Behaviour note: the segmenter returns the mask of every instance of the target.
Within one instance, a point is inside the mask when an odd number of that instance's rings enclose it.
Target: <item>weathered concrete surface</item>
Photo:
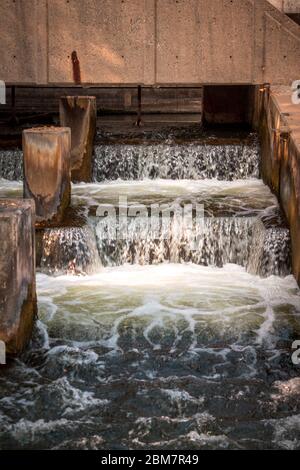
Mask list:
[[[35,283],[35,245],[34,214],[35,209],[33,200],[11,199],[0,199],[0,237],[1,241],[0,254],[0,340],[5,341],[7,354],[16,355],[23,351],[30,338],[37,311]]]
[[[67,96],[61,97],[59,106],[60,114],[60,123],[62,127],[67,127],[71,129],[71,176],[73,182],[88,182],[92,180],[92,165],[93,147],[96,130],[97,110],[96,98],[92,96]]]
[[[71,132],[69,128],[51,127],[42,127],[40,128],[34,128],[23,131],[24,178],[24,197],[34,199],[36,206],[36,217],[37,223],[46,226],[52,223],[58,223],[62,221],[66,209],[69,205],[70,201],[70,184],[71,179],[70,162],[71,138]]]
[[[268,82],[283,84],[300,77],[300,27],[265,0],[84,0],[0,0],[0,28],[1,32],[0,53],[0,79],[16,83],[73,84],[74,80],[72,64],[72,53],[76,52],[78,58],[82,83],[114,85],[135,84],[154,85],[171,84],[259,83]]]
[[[298,0],[269,0],[270,3],[281,11],[287,13],[300,13],[300,1]]]
[[[261,102],[262,106],[260,115],[262,148],[262,175],[265,180],[277,194],[282,207],[289,224],[291,233],[292,255],[293,272],[300,285],[300,105],[292,104],[292,94],[291,87],[282,87],[271,87],[269,94],[265,92],[263,100]],[[259,128],[259,120],[257,124]]]

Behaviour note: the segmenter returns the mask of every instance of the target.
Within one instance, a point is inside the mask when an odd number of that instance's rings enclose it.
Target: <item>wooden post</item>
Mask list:
[[[35,281],[35,213],[34,201],[21,199],[0,199],[0,237],[1,241],[0,256],[0,340],[4,342],[6,347],[6,353],[10,355],[16,355],[23,351],[31,336],[33,326],[37,311]]]
[[[96,131],[96,119],[97,113],[96,98],[92,96],[67,96],[60,99],[60,125],[66,127],[71,127],[71,173],[73,182],[78,182],[82,181],[87,182],[91,181],[92,177],[92,162],[94,139]]]
[[[24,176],[24,198],[34,198],[36,206],[36,219],[39,225],[47,226],[47,224],[61,222],[64,216],[65,211],[70,202],[70,161],[71,133],[69,128],[48,127],[30,129],[23,131]]]

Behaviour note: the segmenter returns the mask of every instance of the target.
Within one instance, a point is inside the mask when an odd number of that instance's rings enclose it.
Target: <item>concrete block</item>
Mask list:
[[[37,223],[46,226],[50,223],[61,222],[64,216],[65,211],[70,202],[70,184],[71,180],[70,163],[71,137],[71,132],[69,128],[49,127],[42,127],[30,129],[23,131],[24,176],[24,198],[34,198],[36,206],[36,217]]]
[[[60,123],[62,127],[69,127],[71,130],[71,173],[72,181],[77,182],[89,182],[92,178],[92,165],[93,147],[96,130],[96,123],[97,113],[96,98],[93,96],[67,96],[60,99]]]
[[[34,228],[35,218],[34,201],[21,199],[0,199],[0,237],[1,241],[0,256],[0,340],[5,342],[7,355],[16,355],[21,353],[26,346],[31,336],[33,326],[37,311],[35,281],[35,232]]]

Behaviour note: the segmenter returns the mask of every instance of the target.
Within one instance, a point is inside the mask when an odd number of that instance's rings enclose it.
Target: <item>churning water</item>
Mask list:
[[[19,181],[23,179],[23,154],[21,150],[2,150],[0,153],[0,178],[4,178],[10,181],[15,181],[13,180]]]
[[[194,144],[182,145],[171,143],[135,145],[124,144],[95,146],[94,180],[98,181],[119,179],[140,180],[145,178],[188,179],[195,179],[216,178],[222,180],[228,180],[258,176],[259,168],[258,164],[259,158],[257,144],[247,145],[212,145]]]
[[[127,180],[140,180],[146,178],[154,179],[158,178],[171,179],[199,179],[214,178],[222,180],[231,180],[240,178],[259,177],[259,147],[254,134],[248,139],[235,144],[229,143],[220,145],[212,143],[197,143],[193,142],[187,143],[178,143],[172,139],[167,139],[163,143],[155,142],[142,142],[133,144],[123,143],[114,143],[95,145],[94,156],[93,177],[95,181],[103,181],[120,179]],[[0,150],[0,177],[9,180],[23,180],[23,165],[22,150]]]
[[[300,337],[300,292],[290,272],[290,238],[275,198],[258,178],[259,150],[257,145],[221,148],[190,145],[178,148],[165,142],[153,145],[149,143],[133,150],[129,144],[104,145],[97,148],[94,172],[97,183],[72,185],[72,204],[84,212],[84,223],[43,231],[40,242],[40,263],[37,279],[39,318],[30,347],[21,358],[10,362],[0,375],[0,449],[52,449],[183,449],[300,448],[300,368],[291,362],[292,342]],[[133,217],[128,223],[127,240],[115,240],[108,222],[106,233],[98,224],[96,209],[99,205],[118,204],[120,196],[127,197],[129,206],[176,203],[180,207],[189,202],[204,205],[204,221],[197,233],[196,244],[191,250],[184,231],[177,232],[178,222],[175,213],[170,223],[171,238],[140,231]],[[0,197],[22,194],[22,183],[1,180]]]
[[[40,319],[32,346],[25,356],[10,366],[2,377],[0,390],[1,422],[0,440],[2,448],[151,448],[155,449],[242,448],[298,448],[300,440],[299,372],[290,360],[290,341],[299,336],[299,292],[293,277],[263,279],[246,273],[244,269],[235,265],[227,265],[222,268],[197,266],[193,264],[163,264],[155,266],[125,266],[104,269],[94,276],[81,277],[69,276],[55,278],[40,274],[37,279]]]
[[[233,263],[243,266],[248,266],[252,273],[259,273],[264,276],[274,274],[285,275],[290,273],[290,241],[288,228],[278,227],[276,214],[277,200],[260,180],[254,179],[228,181],[208,180],[167,180],[159,179],[152,181],[148,180],[127,182],[122,180],[106,183],[82,184],[72,185],[73,205],[84,207],[88,215],[87,220],[90,229],[83,234],[81,245],[86,249],[77,250],[78,229],[71,231],[67,229],[47,230],[44,236],[44,245],[47,249],[42,258],[42,267],[44,272],[59,273],[68,273],[70,263],[72,272],[73,259],[77,259],[77,271],[82,273],[82,266],[88,273],[95,270],[93,251],[90,247],[97,243],[101,263],[103,267],[127,264],[156,264],[164,262],[182,263],[191,262],[196,264],[222,266],[227,263]],[[142,221],[137,217],[129,217],[127,221],[127,236],[123,239],[124,226],[119,226],[112,215],[100,221],[99,217],[95,218],[96,208],[103,207],[103,213],[108,206],[118,207],[119,197],[126,198],[129,207],[134,214],[134,207],[139,212],[141,203],[148,209],[158,204],[163,212],[165,205],[174,209],[174,214],[166,223],[162,222],[158,231],[152,228],[149,212]],[[203,223],[194,225],[192,239],[183,221],[181,208],[187,203],[202,205],[204,209]],[[255,261],[255,255],[258,251],[256,236],[258,223],[260,223],[260,249],[264,251],[264,268]],[[65,244],[57,241],[63,236],[69,240],[68,250],[63,248]],[[268,226],[263,224],[264,218],[271,219]],[[269,241],[273,240],[272,250]],[[73,235],[74,241],[69,243]],[[91,258],[91,266],[87,265]],[[261,252],[258,256],[261,261]]]

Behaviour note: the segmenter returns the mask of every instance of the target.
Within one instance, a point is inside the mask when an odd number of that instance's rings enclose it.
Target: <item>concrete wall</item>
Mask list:
[[[290,227],[292,247],[292,256],[293,272],[300,286],[300,104],[292,104],[291,93],[291,88],[276,86],[270,88],[270,94],[266,91],[262,94],[257,86],[256,107],[254,115],[254,123],[260,132],[262,149],[261,148],[262,160],[262,175],[264,180],[277,195]]]
[[[300,13],[300,0],[269,0],[269,2],[281,11],[287,13]]]
[[[140,84],[151,85],[215,83],[262,83],[268,81],[275,83],[286,83],[300,78],[300,28],[265,0],[0,0],[0,29],[1,33],[0,50],[0,78],[10,83],[51,84],[74,84],[71,55],[73,51],[77,51],[82,81],[87,84],[111,85]]]

